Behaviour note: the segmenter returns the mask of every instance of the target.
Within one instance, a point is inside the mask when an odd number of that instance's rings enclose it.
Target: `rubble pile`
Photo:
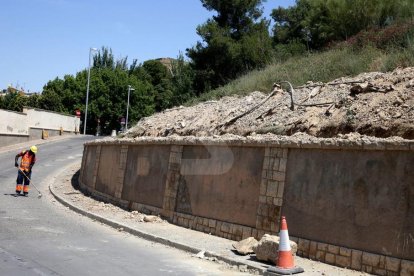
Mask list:
[[[309,82],[302,86],[291,89],[287,83],[275,84],[273,92],[269,95],[256,91],[244,97],[225,97],[217,101],[208,101],[189,107],[176,107],[142,119],[137,125],[124,135],[125,139],[145,136],[158,137],[166,137],[174,135],[183,136],[212,136],[230,134],[241,136],[249,136],[270,133],[280,135],[292,135],[300,132],[316,137],[340,137],[345,134],[352,133],[383,138],[397,136],[407,139],[414,139],[414,67],[410,68],[398,68],[392,72],[384,73],[378,72],[364,73],[354,77],[345,77],[326,83],[317,83]]]

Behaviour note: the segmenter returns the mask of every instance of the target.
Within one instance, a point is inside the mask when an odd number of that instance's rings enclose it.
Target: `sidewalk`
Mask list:
[[[153,222],[143,222],[144,215],[135,211],[131,212],[124,210],[113,205],[97,201],[85,195],[74,187],[77,187],[78,172],[80,167],[80,162],[70,166],[54,179],[56,180],[49,185],[50,191],[57,200],[71,209],[94,220],[107,224],[121,231],[125,231],[142,238],[163,244],[195,254],[204,259],[217,262],[228,265],[243,272],[248,272],[252,274],[262,274],[270,265],[257,261],[253,255],[249,256],[241,256],[234,253],[232,245],[235,241],[229,240],[171,224],[166,221],[159,219]],[[350,270],[333,266],[303,258],[295,257],[295,264],[303,268],[306,272],[300,275],[309,275],[313,276],[320,275],[369,275],[362,272]]]

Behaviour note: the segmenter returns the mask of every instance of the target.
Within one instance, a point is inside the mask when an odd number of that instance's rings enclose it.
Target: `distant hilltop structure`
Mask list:
[[[172,64],[174,60],[175,62],[175,59],[166,57],[167,58],[163,57],[165,58],[158,58],[154,60],[158,61],[166,67],[167,67],[170,72],[172,69]]]

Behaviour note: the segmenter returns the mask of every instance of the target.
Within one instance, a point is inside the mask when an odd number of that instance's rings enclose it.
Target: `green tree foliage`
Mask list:
[[[191,65],[184,60],[184,56],[180,53],[177,59],[172,62],[171,73],[172,71],[172,77],[171,82],[172,80],[173,93],[172,104],[173,106],[180,105],[186,102],[195,96],[195,92],[193,88],[194,76],[194,72],[191,67]]]
[[[265,66],[271,59],[272,54],[271,41],[268,31],[269,22],[264,19],[260,19],[262,12],[261,5],[263,0],[231,0],[227,1],[213,0],[201,0],[204,7],[211,11],[216,11],[217,15],[203,24],[197,27],[197,33],[202,38],[202,42],[198,42],[195,46],[187,50],[187,55],[191,58],[193,67],[195,71],[194,87],[198,94],[219,86],[253,69]]]
[[[34,94],[30,96],[29,96],[27,101],[27,105],[28,107],[39,108],[40,106],[40,102],[41,96],[38,94]]]
[[[168,68],[159,61],[157,60],[148,60],[143,63],[142,68],[146,74],[145,79],[149,81],[153,86],[156,92],[155,99],[155,107],[156,111],[160,111],[167,108],[172,106],[173,90],[172,92],[171,74]]]
[[[100,51],[93,57],[93,67],[96,68],[105,68],[116,69],[127,70],[128,68],[127,61],[127,57],[121,58],[117,60],[116,61],[112,53],[112,49],[106,47],[102,47]]]
[[[184,60],[182,56],[174,62],[171,68],[167,67],[157,60],[151,60],[139,65],[135,59],[129,67],[125,57],[115,61],[111,49],[103,48],[93,57],[93,66],[90,72],[90,82],[87,133],[95,133],[99,123],[102,133],[108,134],[114,129],[121,129],[120,118],[126,117],[129,84],[135,89],[130,92],[129,127],[143,117],[177,104],[181,104],[193,95],[192,84],[193,72],[190,66]],[[84,70],[73,76],[68,74],[62,79],[57,78],[45,84],[42,96],[32,102],[41,108],[71,114],[77,109],[81,110],[83,119],[85,108],[88,71]]]
[[[144,80],[140,80],[135,76],[124,69],[128,66],[116,66],[117,62],[111,62],[111,55],[104,54],[100,56],[101,60],[95,58],[100,66],[91,68],[88,110],[88,116],[87,133],[95,133],[98,124],[100,124],[102,132],[108,134],[114,129],[121,129],[120,118],[126,117],[127,104],[128,98],[128,85],[131,85],[135,90],[131,91],[130,100],[129,119],[130,125],[144,116],[148,116],[154,112],[154,90],[151,84]],[[83,70],[74,77],[69,75],[65,76],[63,80],[57,78],[46,85],[40,102],[40,106],[45,109],[69,113],[73,114],[75,109],[80,109],[84,115],[85,110],[87,77],[87,70]]]
[[[5,109],[5,101],[3,96],[0,96],[0,109]]]
[[[6,94],[2,100],[3,100],[3,109],[15,111],[20,112],[22,112],[24,106],[27,106],[28,99],[29,98],[17,92],[12,92],[7,94]]]
[[[127,104],[128,98],[128,85],[131,85],[135,90],[131,91],[130,98],[129,123],[135,122],[142,117],[150,115],[154,112],[154,92],[151,85],[147,82],[138,80],[135,76],[127,74],[129,72],[118,68],[114,69],[106,68],[102,69],[94,68],[91,72],[90,92],[89,96],[88,119],[91,128],[95,130],[99,119],[103,133],[110,133],[111,129],[120,129],[120,118],[126,117]],[[85,107],[80,107],[82,111]]]
[[[189,61],[185,60],[182,54],[170,63],[162,63],[158,60],[151,60],[139,63],[135,58],[129,66],[127,57],[115,59],[111,49],[103,46],[94,56],[91,70],[87,133],[94,133],[99,125],[103,133],[109,134],[112,129],[120,129],[120,118],[126,117],[128,85],[136,89],[130,94],[129,126],[144,116],[187,102],[192,98],[228,83],[232,87],[240,81],[234,79],[251,71],[261,74],[265,73],[264,67],[276,58],[284,60],[314,49],[318,50],[337,42],[347,40],[344,44],[358,50],[367,44],[383,49],[408,49],[387,63],[387,69],[397,64],[410,64],[412,53],[412,31],[414,24],[414,0],[296,0],[295,5],[287,8],[279,7],[273,10],[271,16],[275,23],[273,27],[273,38],[269,34],[269,21],[262,17],[262,3],[267,0],[200,0],[202,5],[208,10],[214,12],[214,16],[196,28],[201,40],[186,52]],[[0,108],[21,111],[25,105],[74,115],[74,110],[78,109],[85,113],[86,90],[88,73],[86,68],[75,75],[69,75],[49,81],[44,87],[42,94],[28,97],[13,92],[0,98]],[[246,87],[259,86],[259,81],[254,80]],[[225,92],[216,95],[226,95],[230,89],[225,87]],[[393,41],[393,47],[389,47],[388,41]],[[359,72],[357,69],[346,73]],[[277,70],[287,71],[277,66]],[[274,73],[270,77],[274,79]]]
[[[282,44],[286,45],[299,42],[313,49],[319,49],[325,47],[331,42],[345,40],[363,30],[374,27],[383,27],[405,18],[412,18],[414,13],[414,2],[411,0],[395,0],[395,1],[383,0],[297,0],[296,5],[287,8],[279,7],[273,10],[271,15],[275,22],[273,29],[273,39],[274,45],[278,45]]]
[[[53,90],[44,90],[42,94],[42,96],[39,100],[39,106],[41,109],[50,110],[58,112],[64,112],[64,107],[62,103],[60,93]]]

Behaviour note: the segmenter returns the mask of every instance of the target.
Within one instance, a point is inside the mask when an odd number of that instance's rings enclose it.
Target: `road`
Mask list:
[[[0,275],[166,275],[242,275],[234,271],[230,271],[218,264],[194,258],[184,252],[144,240],[93,221],[77,214],[65,208],[54,200],[48,191],[48,183],[46,179],[67,165],[81,159],[83,150],[83,142],[95,138],[91,136],[77,136],[68,139],[39,145],[39,151],[37,155],[37,162],[33,169],[32,181],[41,191],[43,195],[39,200],[36,191],[32,186],[28,197],[14,197],[16,173],[14,165],[14,157],[18,151],[0,153]]]

